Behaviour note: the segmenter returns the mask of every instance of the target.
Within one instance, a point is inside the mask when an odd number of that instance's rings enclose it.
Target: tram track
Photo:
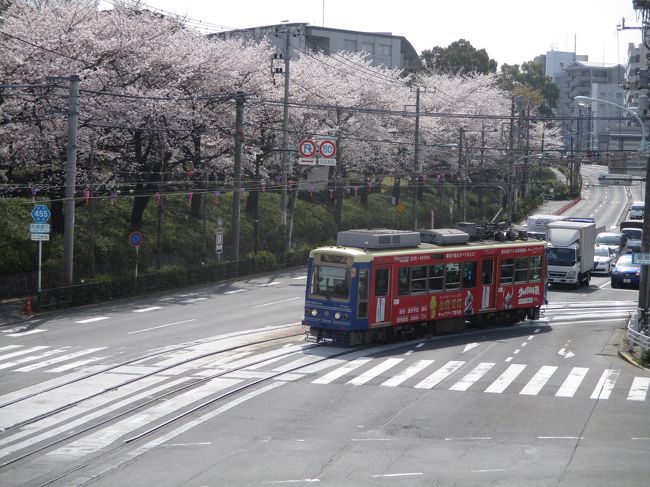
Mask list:
[[[288,374],[294,373],[330,359],[356,354],[367,349],[373,349],[378,347],[366,346],[330,354],[306,364],[302,364],[252,381],[218,395],[195,406],[142,432],[124,439],[119,443],[95,457],[60,474],[55,477],[37,485],[41,487],[49,486],[106,458],[142,439],[174,424],[204,409],[228,398],[234,397],[245,391]],[[26,454],[0,465],[0,469],[27,457],[75,437],[114,420],[146,405],[179,391],[196,385],[196,383],[184,386],[157,397],[131,410],[117,415],[87,429],[58,440]],[[265,359],[200,379],[202,383],[269,360]],[[72,485],[84,485],[105,474],[106,469],[98,475],[86,478],[82,484],[75,483]],[[319,348],[328,345],[327,343],[311,344],[307,349]],[[118,467],[120,465],[113,465],[110,469]]]
[[[45,413],[14,424],[3,429],[0,433],[11,431],[34,423],[90,400],[133,383],[191,363],[208,357],[275,342],[305,335],[301,333],[294,333],[219,349],[185,359],[144,374],[139,375],[80,399],[61,406]],[[4,408],[52,391],[99,376],[141,361],[197,346],[197,341],[177,347],[170,348],[141,356],[92,372],[80,377],[15,398],[0,405],[0,411]],[[203,345],[208,343],[222,341],[223,339],[211,340],[198,342]]]

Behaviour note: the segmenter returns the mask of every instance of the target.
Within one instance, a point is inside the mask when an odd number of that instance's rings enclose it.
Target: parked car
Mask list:
[[[633,287],[638,289],[640,281],[640,272],[641,274],[640,264],[632,264],[632,254],[627,254],[620,257],[610,275],[611,283],[611,288],[617,288],[625,286]]]
[[[628,213],[628,219],[635,220],[644,219],[644,209],[645,205],[644,201],[634,201],[629,208]]]
[[[617,260],[617,256],[615,252],[612,248],[602,245],[596,245],[594,251],[594,266],[593,273],[604,273],[609,274],[614,267]]]
[[[627,237],[624,233],[618,232],[602,232],[597,235],[595,240],[595,244],[601,246],[605,246],[613,250],[617,258],[626,253],[628,244],[627,243]]]

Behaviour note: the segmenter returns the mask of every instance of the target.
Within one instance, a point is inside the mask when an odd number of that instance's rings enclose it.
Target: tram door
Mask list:
[[[481,310],[491,309],[495,309],[495,295],[494,268],[495,262],[494,258],[482,259],[481,278],[480,282],[481,286]]]
[[[370,322],[370,326],[383,323],[390,323],[390,311],[391,307],[390,288],[390,266],[382,267],[380,266],[376,268],[374,278],[374,318]]]

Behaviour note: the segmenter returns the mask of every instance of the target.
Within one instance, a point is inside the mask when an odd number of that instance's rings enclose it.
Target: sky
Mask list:
[[[523,0],[262,0],[212,1],[208,0],[143,0],[146,5],[201,21],[213,31],[268,25],[283,22],[307,22],[311,25],[342,29],[375,32],[387,32],[407,38],[418,53],[436,46],[444,47],[461,38],[467,40],[475,49],[485,49],[490,58],[496,60],[498,64],[521,64],[549,51],[572,51],[589,56],[589,61],[626,64],[628,43],[641,44],[641,32],[637,29],[616,30],[624,17],[626,27],[640,26],[640,21],[632,6],[632,0],[543,0],[535,2]]]

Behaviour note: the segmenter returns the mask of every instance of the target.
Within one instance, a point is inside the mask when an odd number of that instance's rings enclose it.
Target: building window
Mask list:
[[[380,44],[379,47],[379,53],[381,56],[390,57],[392,54],[392,46],[387,44]]]
[[[361,51],[371,54],[374,54],[374,43],[370,42],[362,42],[361,45]]]
[[[357,50],[357,41],[352,39],[344,39],[344,50],[347,51],[356,52]]]

